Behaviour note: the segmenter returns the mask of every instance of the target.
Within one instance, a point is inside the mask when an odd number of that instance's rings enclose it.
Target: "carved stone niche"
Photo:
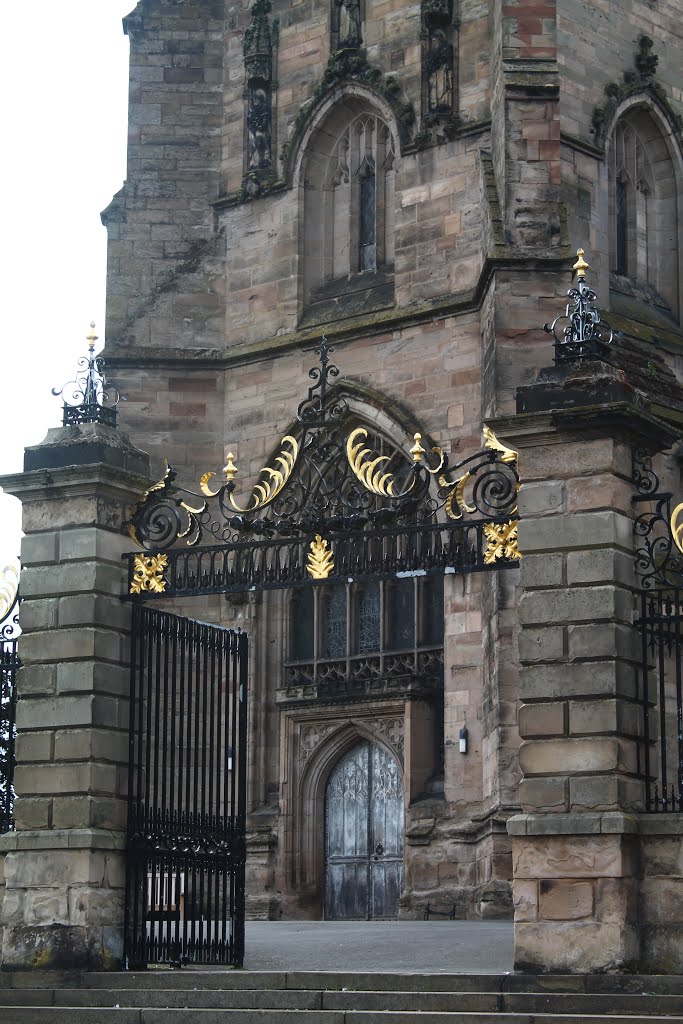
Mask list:
[[[278,21],[271,23],[268,16],[271,10],[270,0],[256,0],[251,9],[251,23],[245,32],[243,47],[245,67],[245,130],[243,191],[252,198],[257,197],[267,185],[271,184],[277,177],[275,155],[276,151],[274,105],[274,91],[278,88],[274,72],[279,35]]]
[[[363,0],[331,0],[331,12],[330,25],[331,29],[330,54],[343,50],[359,50],[363,44]]]
[[[457,114],[456,77],[454,54],[454,41],[455,27],[453,15],[452,0],[422,0],[421,13],[422,79],[422,129],[423,141],[445,141],[453,136],[459,127],[459,119]]]

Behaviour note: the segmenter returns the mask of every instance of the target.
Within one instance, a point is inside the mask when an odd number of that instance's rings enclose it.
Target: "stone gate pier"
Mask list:
[[[117,969],[122,963],[124,867],[128,749],[129,627],[130,607],[121,600],[126,575],[120,556],[131,544],[121,529],[132,503],[149,482],[148,459],[109,424],[91,422],[50,430],[44,444],[25,450],[25,473],[2,478],[3,488],[23,501],[21,637],[15,783],[15,830],[0,837],[5,873],[2,964],[4,970],[55,968]]]
[[[652,454],[668,448],[680,435],[680,424],[663,421],[640,391],[636,392],[622,371],[599,361],[542,371],[534,384],[517,390],[517,416],[498,420],[493,429],[519,450],[520,492],[520,544],[519,653],[520,803],[523,811],[507,822],[513,845],[516,970],[589,972],[627,969],[665,973],[683,972],[683,814],[645,814],[643,771],[643,703],[640,631],[634,627],[634,552],[633,454],[637,449]]]

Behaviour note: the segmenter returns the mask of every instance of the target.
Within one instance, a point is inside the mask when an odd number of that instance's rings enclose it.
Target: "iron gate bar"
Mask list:
[[[239,966],[243,963],[246,841],[246,750],[248,642],[246,634],[137,605],[133,608],[129,745],[129,784],[124,956],[128,967],[143,967],[150,963],[209,963]]]

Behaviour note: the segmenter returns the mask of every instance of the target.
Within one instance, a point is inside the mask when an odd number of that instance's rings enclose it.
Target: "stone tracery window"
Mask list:
[[[609,147],[609,192],[611,288],[614,292],[643,300],[676,316],[679,312],[679,232],[676,178],[672,159],[666,142],[653,118],[646,109],[639,107],[624,114],[615,124]]]
[[[354,98],[334,109],[310,141],[304,169],[304,289],[306,302],[316,301],[346,284],[353,288],[358,275],[374,274],[384,278],[393,271],[394,252],[393,233],[394,215],[395,146],[391,129],[386,121],[364,101]],[[362,278],[362,287],[373,287],[372,279]]]

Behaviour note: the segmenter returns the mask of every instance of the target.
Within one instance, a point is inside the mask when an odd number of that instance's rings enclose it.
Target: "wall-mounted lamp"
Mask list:
[[[227,770],[232,772],[233,766],[233,747],[228,747],[226,752],[227,762]]]
[[[459,749],[460,753],[465,754],[467,753],[468,745],[468,730],[465,724],[461,729],[459,733]]]

